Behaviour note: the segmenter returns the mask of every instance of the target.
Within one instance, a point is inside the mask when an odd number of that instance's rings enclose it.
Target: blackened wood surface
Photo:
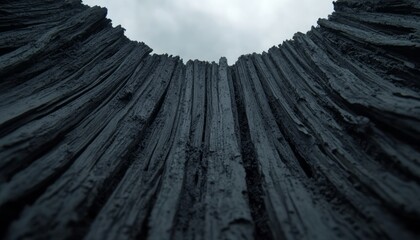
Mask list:
[[[310,239],[419,239],[420,226],[420,3],[416,0],[340,0],[335,3],[335,11],[329,18],[318,20],[319,26],[261,54],[243,55],[230,67],[224,57],[217,63],[189,61],[185,64],[178,57],[151,54],[151,49],[144,44],[127,40],[121,27],[113,28],[106,18],[106,9],[81,5],[80,1],[48,0],[0,1],[0,237],[7,239]]]

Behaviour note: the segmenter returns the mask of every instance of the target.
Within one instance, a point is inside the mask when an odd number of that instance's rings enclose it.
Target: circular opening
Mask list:
[[[332,0],[213,0],[178,0],[174,1],[166,0],[147,0],[143,1],[137,0],[83,0],[83,3],[93,6],[97,5],[108,8],[108,18],[112,19],[113,26],[120,25],[126,29],[125,35],[132,40],[144,42],[153,49],[155,53],[167,53],[173,55],[178,55],[185,60],[196,59],[211,61],[217,61],[221,56],[225,56],[230,63],[234,63],[240,55],[255,52],[260,53],[292,37],[297,32],[307,32],[312,26],[316,25],[318,18],[326,18],[333,10]]]

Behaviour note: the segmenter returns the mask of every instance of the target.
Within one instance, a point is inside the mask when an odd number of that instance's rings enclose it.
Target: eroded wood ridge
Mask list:
[[[50,0],[15,0],[0,2],[0,235],[5,239],[314,239],[418,239],[420,234],[420,3],[415,0],[340,0],[335,3],[335,12],[306,34],[298,33],[290,40],[261,54],[243,55],[231,67],[223,57],[218,64],[191,60],[185,64],[177,57],[153,54],[145,44],[128,40],[120,27],[113,28],[106,16],[106,9],[81,5],[80,1]]]

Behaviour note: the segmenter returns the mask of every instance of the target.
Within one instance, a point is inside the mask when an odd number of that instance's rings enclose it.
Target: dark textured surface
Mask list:
[[[242,56],[232,67],[222,58],[218,64],[191,60],[185,64],[177,57],[150,54],[151,49],[142,43],[129,41],[123,34],[123,29],[111,27],[104,8],[82,6],[79,1],[49,0],[0,1],[0,234],[5,239],[146,239],[419,239],[420,225],[420,3],[416,0],[341,0],[335,3],[335,12],[306,34],[296,34],[292,40],[270,49],[267,53]]]

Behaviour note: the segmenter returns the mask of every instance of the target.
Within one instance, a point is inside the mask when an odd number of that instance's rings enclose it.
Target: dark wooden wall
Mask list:
[[[106,9],[81,5],[80,1],[58,0],[2,0],[0,4],[0,233],[5,239],[219,239],[419,239],[420,225],[420,4],[418,0],[341,0],[335,3],[335,11],[328,20],[319,20],[319,26],[261,54],[244,55],[232,66],[223,57],[218,64],[192,60],[185,63],[177,57],[151,54],[151,49],[144,44],[127,40],[121,27],[113,28],[106,16]]]

